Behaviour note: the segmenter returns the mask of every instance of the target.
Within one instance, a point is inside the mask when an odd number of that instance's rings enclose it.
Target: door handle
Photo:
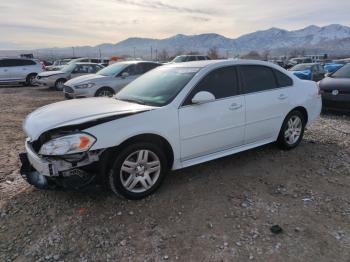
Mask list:
[[[242,108],[242,104],[238,104],[234,103],[230,105],[232,106],[229,107],[229,110],[234,111],[234,110],[238,110],[238,109]]]
[[[288,98],[288,96],[283,94],[280,94],[278,98],[280,100],[284,100]]]

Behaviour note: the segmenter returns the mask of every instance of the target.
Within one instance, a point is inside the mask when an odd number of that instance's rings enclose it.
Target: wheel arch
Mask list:
[[[145,134],[140,134],[132,136],[128,138],[118,145],[107,150],[108,158],[113,157],[121,150],[129,145],[133,143],[140,142],[149,142],[158,144],[163,149],[167,159],[168,164],[168,168],[171,169],[173,165],[174,161],[174,151],[171,145],[167,139],[160,135],[152,133],[143,133]]]
[[[293,111],[298,111],[302,113],[304,117],[305,121],[305,126],[308,122],[308,113],[306,108],[302,106],[298,106],[296,107],[291,110],[290,111],[287,115],[288,115]]]
[[[95,91],[94,96],[97,96],[98,92],[103,89],[107,89],[111,90],[114,94],[116,93],[114,89],[108,86],[103,86],[101,87],[100,87]]]

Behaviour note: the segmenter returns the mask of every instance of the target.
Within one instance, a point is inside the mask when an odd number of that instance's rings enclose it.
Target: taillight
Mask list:
[[[320,85],[320,81],[318,81],[317,84],[318,93],[317,93],[320,97],[321,95],[321,90]]]

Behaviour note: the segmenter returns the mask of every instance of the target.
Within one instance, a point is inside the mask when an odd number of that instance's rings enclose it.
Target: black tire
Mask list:
[[[153,193],[158,189],[164,179],[166,174],[168,171],[168,166],[167,159],[163,151],[159,145],[147,142],[134,142],[136,143],[127,146],[118,152],[116,158],[112,160],[113,161],[113,165],[108,175],[108,184],[111,190],[118,196],[128,199],[132,200],[136,200],[144,198]],[[139,179],[145,180],[144,174],[138,174],[136,170],[138,170],[137,167],[131,168],[136,173],[132,175],[125,171],[122,171],[122,167],[126,160],[130,160],[135,154],[141,150],[151,152],[148,155],[148,159],[152,160],[151,153],[155,154],[155,156],[159,158],[160,166],[159,173],[155,172],[153,176],[152,183],[155,183],[146,190],[143,186],[141,182],[137,182],[133,188],[133,190],[145,190],[142,192],[133,192],[126,188],[123,184],[122,179],[129,180],[129,176],[133,176],[131,183],[132,185],[134,180]],[[147,166],[144,170],[144,173],[148,172]],[[150,171],[149,174],[153,174]]]
[[[63,78],[56,80],[54,87],[56,91],[62,91],[63,89],[63,85],[67,80]]]
[[[35,79],[37,75],[36,73],[33,73],[29,74],[26,78],[26,82],[23,84],[26,86],[34,86],[35,84]]]
[[[287,116],[284,121],[279,134],[278,138],[277,143],[281,149],[288,150],[292,149],[298,146],[302,140],[305,128],[306,122],[305,116],[301,111],[297,110],[292,110]],[[288,131],[289,127],[289,121],[293,120],[294,119],[300,119],[301,123],[300,130],[301,128],[300,133],[298,137],[294,137],[295,141],[288,139],[286,133],[287,132],[290,134],[294,132],[290,131]],[[291,137],[290,135],[289,138]]]
[[[112,97],[115,93],[115,92],[112,88],[108,87],[103,87],[99,89],[98,89],[95,94],[95,97]]]

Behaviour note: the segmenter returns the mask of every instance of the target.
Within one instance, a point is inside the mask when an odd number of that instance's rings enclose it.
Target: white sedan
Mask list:
[[[112,192],[130,199],[140,199],[154,192],[160,185],[169,169],[174,170],[194,165],[239,152],[270,143],[275,142],[284,149],[292,149],[301,142],[305,127],[320,115],[322,101],[316,82],[301,80],[282,68],[266,62],[244,60],[228,61],[206,61],[167,65],[153,70],[129,84],[113,98],[107,98],[64,101],[43,107],[30,114],[24,122],[24,129],[28,137],[26,144],[26,153],[20,155],[22,163],[21,174],[31,184],[39,188],[62,187],[80,188],[94,182],[108,184]]]

